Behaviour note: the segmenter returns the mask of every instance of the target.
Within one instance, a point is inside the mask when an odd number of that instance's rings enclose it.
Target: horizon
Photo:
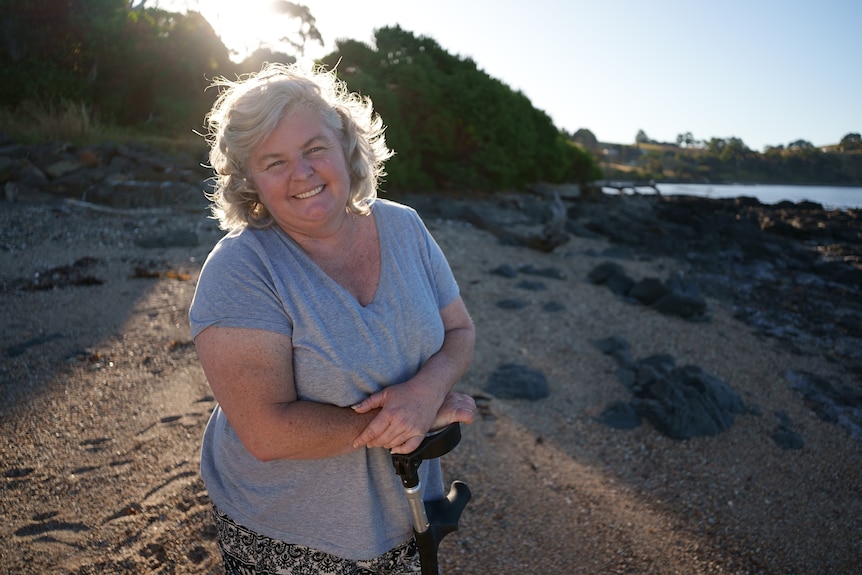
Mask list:
[[[804,140],[819,148],[837,144],[846,134],[862,132],[862,113],[857,94],[862,93],[862,78],[850,72],[858,67],[857,59],[862,53],[862,37],[854,28],[862,19],[862,4],[846,0],[827,0],[814,6],[801,0],[745,2],[734,0],[717,5],[692,4],[678,0],[658,0],[648,5],[622,0],[597,4],[584,1],[540,0],[529,5],[508,1],[472,3],[438,0],[432,10],[396,0],[368,0],[346,4],[313,0],[305,1],[326,44],[306,46],[306,56],[315,60],[335,50],[335,39],[349,38],[373,45],[373,30],[395,24],[417,36],[433,38],[445,51],[462,58],[471,58],[481,70],[527,96],[536,108],[546,112],[558,128],[573,133],[582,128],[590,130],[601,143],[631,145],[640,129],[653,141],[675,143],[677,135],[691,132],[696,140],[739,138],[753,151]],[[155,3],[171,10],[196,9],[207,18],[231,50],[256,49],[266,26],[276,29],[280,20],[269,10],[270,0],[248,0],[237,10],[234,3],[216,0],[163,0]],[[248,31],[242,41],[229,31],[242,27]]]

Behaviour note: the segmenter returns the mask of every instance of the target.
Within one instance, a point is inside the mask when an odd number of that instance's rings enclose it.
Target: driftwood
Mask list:
[[[522,234],[506,229],[500,224],[482,216],[471,207],[465,208],[464,218],[475,226],[490,232],[501,240],[520,244],[544,252],[550,252],[557,247],[569,241],[569,236],[565,229],[567,218],[567,210],[559,195],[555,193],[551,205],[551,217],[539,234]]]

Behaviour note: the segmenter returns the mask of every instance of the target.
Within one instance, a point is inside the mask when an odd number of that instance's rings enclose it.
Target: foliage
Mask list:
[[[844,152],[857,151],[862,151],[862,136],[858,133],[847,133],[841,140],[839,144],[840,150]]]
[[[267,61],[292,62],[295,57],[261,48],[240,64],[231,63],[228,51],[207,21],[197,12],[179,14],[124,0],[0,0],[5,18],[0,28],[5,41],[0,47],[0,130],[19,135],[21,139],[52,138],[85,143],[127,126],[143,134],[183,135],[199,129],[217,94],[206,89],[214,77],[257,71]],[[472,60],[451,56],[430,38],[417,37],[396,27],[377,30],[375,48],[345,39],[327,60],[353,89],[371,96],[388,126],[387,139],[398,155],[388,164],[390,186],[414,189],[436,188],[466,190],[516,188],[535,181],[591,180],[602,174],[589,152],[570,143],[545,113],[534,108],[525,96],[479,70]],[[280,0],[272,3],[282,13],[300,21],[292,47],[301,55],[306,41],[323,42],[314,18],[304,5]]]
[[[387,165],[389,186],[393,188],[464,190],[516,188],[538,181],[559,182],[570,179],[591,180],[599,169],[588,152],[571,146],[545,113],[534,108],[527,97],[481,71],[471,59],[463,59],[447,53],[433,39],[416,36],[397,27],[377,29],[374,48],[353,40],[340,41],[336,51],[324,59],[324,64],[335,68],[351,89],[370,96],[387,125],[387,142],[398,153]]]
[[[614,145],[615,157],[624,158],[625,164],[606,168],[611,177],[624,177],[628,179],[661,179],[666,181],[727,182],[862,185],[862,154],[853,151],[858,134],[845,135],[836,151],[824,151],[805,140],[796,140],[784,146],[769,147],[762,153],[750,150],[740,138],[712,138],[689,147],[687,133],[678,137],[677,141],[687,146],[647,143],[629,147]]]

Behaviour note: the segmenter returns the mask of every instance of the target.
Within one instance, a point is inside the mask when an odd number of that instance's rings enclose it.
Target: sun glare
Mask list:
[[[299,21],[277,12],[274,8],[274,0],[247,0],[240,2],[233,0],[201,0],[196,3],[190,1],[190,9],[197,9],[210,23],[223,42],[233,54],[234,59],[240,60],[261,47],[268,47],[274,50],[284,49],[279,40],[285,37],[294,36],[299,27]]]

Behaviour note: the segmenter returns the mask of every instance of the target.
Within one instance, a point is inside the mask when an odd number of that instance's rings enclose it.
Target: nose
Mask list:
[[[304,158],[301,158],[293,163],[292,178],[302,180],[308,179],[314,172],[311,162]]]

